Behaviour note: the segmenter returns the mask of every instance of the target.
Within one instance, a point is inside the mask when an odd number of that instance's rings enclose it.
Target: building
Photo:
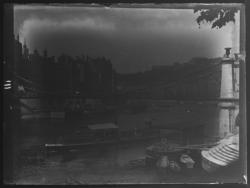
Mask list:
[[[48,51],[45,49],[41,55],[37,49],[30,53],[25,41],[23,46],[19,39],[18,35],[14,42],[15,53],[14,69],[18,76],[30,81],[30,83],[34,83],[35,90],[40,90],[39,95],[47,96],[54,93],[55,95],[66,96],[73,96],[77,95],[82,97],[107,98],[112,97],[114,93],[115,81],[114,72],[112,64],[108,59],[101,57],[94,58],[87,56],[83,56],[74,58],[66,54],[61,54],[57,59],[53,56],[48,56]]]

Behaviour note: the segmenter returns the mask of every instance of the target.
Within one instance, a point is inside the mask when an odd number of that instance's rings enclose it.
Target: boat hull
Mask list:
[[[213,172],[217,170],[222,167],[226,167],[229,166],[235,162],[239,159],[239,134],[237,134],[225,139],[221,140],[219,144],[217,146],[213,147],[208,150],[204,150],[201,152],[202,158],[202,168],[208,172]]]

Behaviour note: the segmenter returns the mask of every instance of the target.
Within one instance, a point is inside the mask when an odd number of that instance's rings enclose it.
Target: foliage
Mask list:
[[[208,8],[210,9],[195,8],[194,11],[194,13],[198,13],[200,14],[196,20],[199,25],[202,23],[206,22],[212,24],[212,28],[220,28],[224,26],[229,22],[235,22],[235,14],[237,13],[238,9],[236,8]]]

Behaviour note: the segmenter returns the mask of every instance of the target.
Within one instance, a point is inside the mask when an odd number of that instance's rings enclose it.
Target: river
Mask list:
[[[115,144],[104,147],[96,147],[81,151],[73,151],[68,155],[58,154],[48,156],[40,162],[31,163],[22,161],[16,173],[16,184],[61,184],[124,183],[144,183],[175,182],[191,181],[195,182],[199,180],[204,182],[217,181],[206,174],[200,169],[192,174],[198,178],[186,178],[190,175],[175,176],[167,179],[158,174],[156,169],[149,169],[142,166],[135,168],[129,167],[129,161],[139,159],[145,158],[145,148],[161,138],[157,139],[119,145]],[[106,121],[114,121],[121,131],[138,129],[147,127],[150,120],[150,127],[161,127],[162,129],[170,127],[181,128],[185,128],[192,131],[188,133],[188,143],[204,143],[206,140],[215,136],[218,128],[218,119],[219,109],[217,103],[203,102],[151,102],[146,109],[135,111],[133,109],[120,107],[116,112],[114,117],[112,115],[102,118]],[[31,148],[44,146],[44,144],[57,142],[59,137],[66,134],[80,125],[85,125],[87,121],[73,120],[72,121],[45,119],[23,121],[19,124],[22,128],[17,138],[19,139],[18,145],[19,151]],[[93,118],[92,122],[96,122]],[[229,178],[229,181],[233,180]]]

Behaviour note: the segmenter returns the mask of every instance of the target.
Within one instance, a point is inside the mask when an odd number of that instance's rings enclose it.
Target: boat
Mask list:
[[[136,132],[133,130],[126,130],[120,131],[118,126],[114,123],[107,122],[109,123],[101,123],[85,125],[81,127],[79,127],[74,131],[72,133],[68,133],[64,136],[60,136],[54,143],[48,143],[44,145],[47,151],[53,151],[72,150],[72,149],[76,150],[80,150],[89,147],[109,145],[115,144],[132,143],[139,141],[154,140],[158,138],[158,131],[151,130],[151,134],[147,134],[148,130],[144,130],[144,132]]]
[[[223,167],[229,166],[236,162],[239,158],[239,134],[235,134],[227,137],[221,140],[218,145],[211,148],[207,150],[203,150],[201,153],[202,157],[202,166],[204,170],[210,173],[215,171]]]

